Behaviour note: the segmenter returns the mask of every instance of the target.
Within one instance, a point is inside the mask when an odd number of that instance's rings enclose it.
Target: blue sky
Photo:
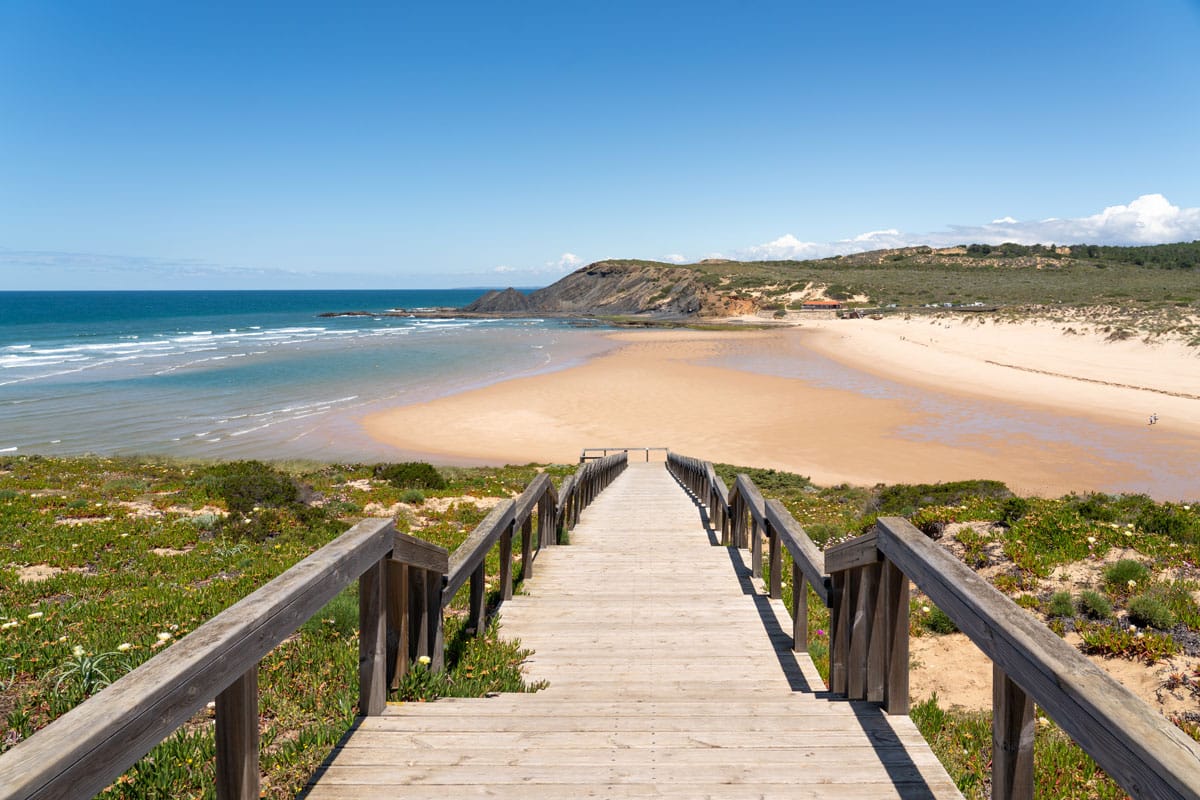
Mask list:
[[[1200,2],[1105,0],[987,4],[955,2],[735,2],[365,3],[71,2],[0,0],[0,288],[347,288],[546,284],[582,263],[603,258],[804,257],[900,244],[997,240],[1147,242],[1200,238]]]

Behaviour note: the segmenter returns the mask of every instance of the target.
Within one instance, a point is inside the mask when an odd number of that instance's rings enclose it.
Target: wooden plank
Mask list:
[[[993,664],[993,740],[992,797],[1005,800],[1034,800],[1034,739],[1036,722],[1033,699],[1007,677],[999,667]]]
[[[216,696],[216,727],[215,738],[216,760],[215,787],[218,800],[254,800],[259,797],[259,728],[257,672],[257,663]],[[59,796],[68,797],[71,793],[64,789]]]
[[[92,797],[113,782],[121,773],[240,676],[393,547],[393,532],[391,520],[366,520],[214,618],[0,757],[0,785],[17,798]]]
[[[1101,669],[1012,602],[965,565],[931,541],[904,519],[886,516],[877,523],[880,550],[954,620],[961,630],[1098,762],[1105,772],[1134,797],[1200,799],[1200,746]]]
[[[393,538],[392,558],[399,562],[410,564],[420,568],[444,574],[449,571],[449,555],[446,549],[404,533],[396,531]]]
[[[878,563],[881,559],[877,544],[877,533],[871,532],[826,549],[824,556],[824,568],[830,573],[859,568]]]

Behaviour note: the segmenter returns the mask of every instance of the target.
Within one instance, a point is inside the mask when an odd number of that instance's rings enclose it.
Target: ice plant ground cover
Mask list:
[[[1156,675],[1148,703],[1161,703],[1165,714],[1193,738],[1200,738],[1200,503],[1158,503],[1143,495],[1074,495],[1053,499],[1016,497],[994,480],[925,485],[817,487],[801,475],[716,464],[718,474],[730,485],[739,471],[749,474],[767,498],[780,499],[821,548],[867,531],[879,515],[903,515],[1022,606],[1085,652],[1125,666],[1137,665]],[[944,700],[935,695],[913,697],[912,717],[968,799],[989,797],[991,749],[990,713],[943,707]],[[1126,796],[1047,716],[1039,715],[1035,768],[1039,798],[1121,798]],[[945,636],[956,631],[952,621],[926,598],[914,592],[910,615],[910,634],[916,636]],[[828,677],[827,612],[809,589],[810,652],[823,676]],[[785,549],[782,572],[785,602],[791,603],[791,564]]]
[[[400,503],[408,490],[376,476],[373,465],[205,465],[146,459],[8,457],[0,461],[0,753],[8,749],[322,546],[365,515],[393,515],[399,528],[453,550],[498,499],[512,496],[537,474],[537,467],[442,469],[448,488],[420,490],[420,502]],[[260,671],[263,786],[267,797],[292,797],[352,722],[357,690],[357,591],[353,585],[263,660]],[[106,793],[106,797],[204,796],[213,783],[213,725],[210,707],[146,757]],[[519,647],[500,640],[493,626],[482,640],[462,636],[462,615],[453,607],[447,619],[448,672],[435,675],[412,699],[521,690]],[[556,481],[574,468],[548,468]]]

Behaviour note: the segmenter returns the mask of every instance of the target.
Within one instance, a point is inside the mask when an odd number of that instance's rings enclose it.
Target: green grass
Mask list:
[[[409,491],[374,476],[372,466],[344,464],[202,465],[163,459],[107,458],[52,458],[31,456],[0,459],[0,619],[0,753],[14,745],[342,533],[372,502],[388,509]],[[351,724],[357,700],[357,587],[351,585],[261,661],[259,673],[264,789],[266,797],[291,798]],[[104,796],[118,798],[204,796],[212,787],[213,718],[203,710],[120,779]],[[517,669],[525,654],[490,630],[480,639],[461,632],[466,588],[447,614],[448,670],[437,678],[441,694],[467,695],[524,689]],[[446,468],[446,488],[421,490],[425,497],[511,497],[539,472],[537,464],[499,468]],[[467,501],[436,512],[427,505],[397,517],[398,527],[453,550],[487,512]],[[35,566],[54,574],[45,580],[21,583],[21,569]],[[545,468],[558,481],[575,467]],[[496,575],[499,557],[493,549],[487,570]]]

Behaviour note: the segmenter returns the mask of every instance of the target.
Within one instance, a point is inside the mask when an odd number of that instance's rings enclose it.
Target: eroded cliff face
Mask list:
[[[628,314],[653,314],[665,316],[721,316],[745,312],[746,301],[736,301],[704,284],[696,271],[687,268],[621,264],[610,262],[596,262],[574,272],[552,285],[525,295],[512,289],[489,293],[462,310],[477,313],[543,313],[623,315]]]

